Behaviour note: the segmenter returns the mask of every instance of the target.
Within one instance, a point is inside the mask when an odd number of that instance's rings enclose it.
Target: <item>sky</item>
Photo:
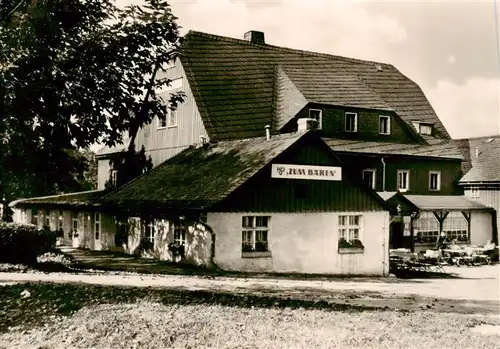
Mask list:
[[[189,29],[242,39],[245,32],[252,30],[263,31],[268,44],[375,61],[392,64],[419,85],[453,138],[475,137],[500,134],[500,66],[495,21],[494,0],[484,1],[433,1],[429,0],[415,1],[278,0],[170,0],[171,6],[184,35]],[[142,3],[142,0],[117,0],[118,4]],[[500,0],[498,0],[498,12],[500,16]]]

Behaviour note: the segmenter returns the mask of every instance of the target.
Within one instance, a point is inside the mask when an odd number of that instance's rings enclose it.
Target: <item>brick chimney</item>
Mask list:
[[[255,44],[265,44],[264,32],[256,31],[252,30],[250,31],[249,31],[244,34],[244,38],[245,40]]]

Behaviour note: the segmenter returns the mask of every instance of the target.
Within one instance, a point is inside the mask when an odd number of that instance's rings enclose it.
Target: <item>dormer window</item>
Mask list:
[[[320,129],[322,128],[322,110],[320,109],[309,109],[309,118],[311,119],[315,119],[317,122],[317,128]]]
[[[347,112],[345,114],[345,132],[357,132],[358,121],[357,118],[357,113]]]
[[[418,132],[423,135],[432,135],[432,124],[419,123],[418,126]]]

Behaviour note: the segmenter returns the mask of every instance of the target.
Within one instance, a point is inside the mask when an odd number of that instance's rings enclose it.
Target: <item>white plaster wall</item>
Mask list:
[[[488,240],[492,240],[493,233],[492,228],[492,212],[472,211],[471,216],[470,241],[472,245],[484,245]]]
[[[99,239],[94,246],[94,249],[99,250],[112,250],[115,246],[115,242],[116,224],[115,219],[112,215],[101,213],[101,233]],[[93,229],[95,229],[95,225],[93,225]],[[94,219],[92,223],[95,223]]]
[[[212,244],[211,234],[202,224],[196,223],[192,223],[188,225],[186,234],[185,257],[183,261],[197,265],[210,265],[211,244]],[[169,243],[174,242],[174,227],[173,223],[165,219],[159,219],[155,221],[155,241],[153,250],[150,255],[144,255],[162,260],[173,261],[173,256],[168,247]],[[129,218],[129,233],[127,246],[123,246],[126,253],[133,254],[137,249],[144,234],[139,217]]]
[[[285,213],[261,214],[271,216],[268,237],[269,247],[273,257],[255,258],[242,258],[241,245],[241,217],[247,215],[259,215],[259,213],[209,213],[207,217],[209,226],[214,230],[216,240],[214,262],[223,269],[253,272],[279,272],[366,275],[388,275],[388,234],[389,212],[381,212],[345,213],[309,213],[291,214]],[[338,218],[339,214],[362,214],[363,218],[361,222],[362,231],[361,239],[365,247],[364,252],[357,254],[338,254]]]
[[[27,223],[23,221],[23,212],[26,210],[19,208],[13,208],[15,207],[11,208],[13,213],[12,218],[14,223],[21,224],[25,224]]]
[[[127,244],[123,246],[123,248],[126,253],[133,254],[136,249],[138,248],[141,238],[142,234],[141,227],[141,223],[140,218],[136,217],[132,217],[128,219],[129,229],[128,240]]]
[[[18,223],[21,224],[21,214],[22,210],[14,208],[10,208],[12,209],[12,219],[14,223]],[[1,213],[1,207],[0,209],[0,215]],[[0,221],[2,220],[0,217]]]

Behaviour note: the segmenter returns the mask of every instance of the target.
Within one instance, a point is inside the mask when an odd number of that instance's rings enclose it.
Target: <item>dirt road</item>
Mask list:
[[[459,300],[489,301],[500,302],[500,265],[493,265],[476,268],[457,268],[453,272],[460,273],[461,278],[443,279],[418,279],[404,280],[396,279],[366,281],[359,279],[355,281],[335,280],[330,281],[316,280],[304,280],[241,278],[218,277],[214,278],[187,276],[160,275],[156,276],[147,275],[110,273],[102,274],[34,273],[0,273],[0,283],[40,281],[47,282],[72,282],[104,285],[146,287],[160,287],[193,290],[215,290],[231,292],[245,292],[262,290],[291,292],[299,290],[303,292],[311,291],[336,292],[343,290],[365,292],[372,292],[402,296],[418,296]]]

